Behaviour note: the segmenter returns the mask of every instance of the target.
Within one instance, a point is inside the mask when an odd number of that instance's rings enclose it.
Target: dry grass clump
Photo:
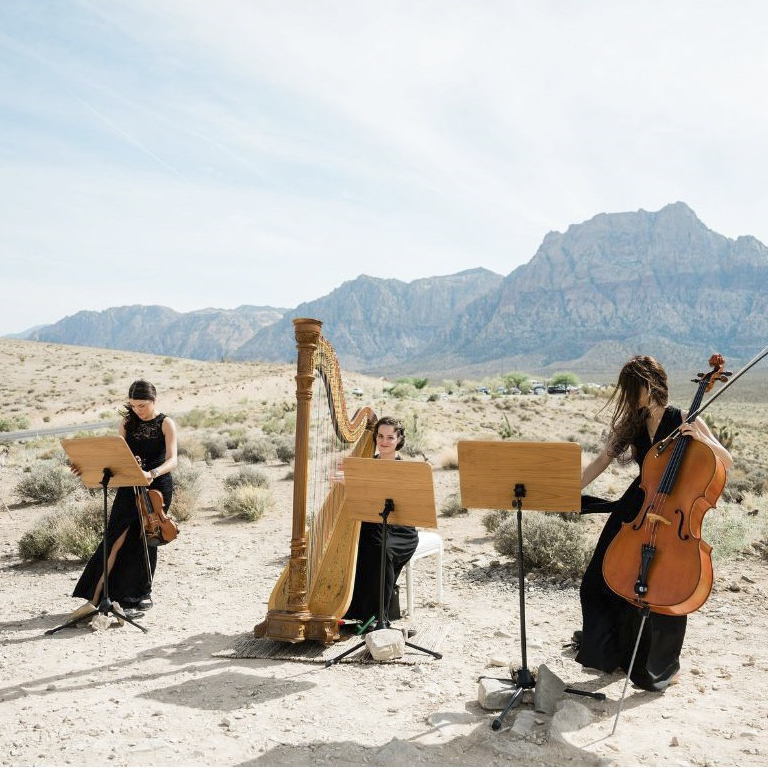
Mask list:
[[[226,455],[228,448],[226,439],[220,435],[210,435],[205,437],[202,441],[203,448],[205,453],[204,457],[206,461],[210,461],[222,458]]]
[[[751,548],[760,549],[759,542],[761,534],[764,538],[768,532],[764,522],[761,531],[760,526],[755,524],[760,518],[765,522],[768,502],[765,496],[747,493],[742,506],[723,503],[706,514],[702,523],[702,539],[712,545],[712,558],[714,562],[730,560],[750,552]],[[759,545],[754,546],[756,537]]]
[[[444,501],[440,508],[440,513],[442,516],[449,517],[455,516],[461,514],[465,514],[469,511],[461,505],[460,494],[458,493],[452,493]]]
[[[73,557],[81,562],[87,560],[96,549],[103,535],[103,498],[93,496],[81,501],[70,500],[60,511],[42,518],[31,530],[22,535],[18,545],[19,556],[26,560],[47,560]]]
[[[435,460],[436,466],[444,470],[455,470],[459,468],[457,445],[444,447],[438,454]]]
[[[226,490],[231,490],[242,487],[268,488],[269,482],[267,475],[262,471],[253,467],[248,466],[240,468],[235,472],[224,479],[223,485]]]
[[[593,547],[588,541],[580,525],[575,525],[558,515],[542,514],[527,516],[522,527],[524,560],[525,571],[534,571],[544,575],[577,578],[582,576],[591,557]],[[517,522],[513,515],[508,514],[506,520],[501,520],[494,534],[494,547],[501,554],[513,558],[517,558],[518,542]]]
[[[264,439],[248,439],[239,446],[232,454],[234,461],[253,464],[258,463],[265,463],[274,456],[274,447],[272,443]]]
[[[66,467],[57,461],[44,461],[33,465],[28,472],[16,485],[15,492],[22,499],[36,503],[49,504],[57,502],[74,492],[80,485],[79,479]]]
[[[189,458],[185,456],[180,456],[177,467],[173,471],[173,498],[170,513],[178,522],[190,519],[194,514],[201,491],[201,475],[199,470],[193,467]]]
[[[245,520],[251,522],[260,519],[264,513],[273,507],[274,501],[271,491],[266,488],[260,488],[246,485],[233,488],[227,492],[220,504],[222,515]]]

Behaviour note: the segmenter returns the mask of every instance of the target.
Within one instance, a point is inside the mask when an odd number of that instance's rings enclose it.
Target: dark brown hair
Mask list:
[[[373,431],[373,440],[375,445],[378,433],[379,427],[385,425],[393,427],[398,438],[396,450],[401,450],[405,444],[405,430],[402,421],[394,417],[387,416],[383,416],[376,421]]]
[[[614,404],[614,410],[611,420],[611,435],[607,453],[614,457],[619,457],[630,445],[643,428],[650,411],[639,404],[644,389],[649,389],[651,402],[666,406],[668,401],[668,388],[667,375],[663,368],[653,357],[637,355],[631,358],[621,369],[616,387],[605,407]]]

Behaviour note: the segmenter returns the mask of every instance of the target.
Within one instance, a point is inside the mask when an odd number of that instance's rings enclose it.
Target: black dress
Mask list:
[[[629,666],[641,619],[641,611],[610,590],[603,579],[602,570],[603,558],[610,543],[620,530],[622,523],[633,521],[644,503],[644,493],[640,488],[641,478],[639,474],[618,501],[607,501],[591,496],[582,496],[582,513],[606,512],[610,515],[599,538],[595,551],[583,577],[580,592],[583,622],[581,644],[575,660],[585,666],[609,672],[621,667],[625,672]],[[679,657],[685,636],[687,616],[670,616],[651,612],[646,621],[631,675],[632,682],[643,690],[663,691],[679,668]],[[652,442],[646,429],[633,442],[636,460],[640,467],[651,446],[668,435],[682,423],[682,415],[679,409],[667,405]]]
[[[344,618],[367,621],[373,616],[379,617],[381,550],[383,527],[381,523],[362,522],[359,537],[355,582],[352,600]],[[401,572],[413,555],[418,545],[418,534],[415,527],[387,524],[387,545],[385,571],[384,608],[385,616],[381,619],[386,626],[390,620],[390,607],[396,583]]]
[[[148,575],[140,524],[133,487],[119,487],[116,492],[108,522],[106,537],[109,557],[116,542],[124,532],[128,530],[125,540],[117,553],[108,577],[109,597],[124,607],[130,607],[151,595],[151,581]],[[143,469],[149,471],[164,463],[166,456],[165,438],[162,431],[162,425],[166,415],[160,414],[150,420],[141,421],[130,431],[126,428],[126,441],[134,455],[141,458]],[[98,583],[103,573],[103,540],[88,562],[73,592],[74,597],[92,600]],[[171,475],[167,473],[154,479],[149,487],[162,492],[166,513],[171,505],[173,487]],[[154,576],[157,560],[157,547],[149,546],[148,551],[151,571]]]

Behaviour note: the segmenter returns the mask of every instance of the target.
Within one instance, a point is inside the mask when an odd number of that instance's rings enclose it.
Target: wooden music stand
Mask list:
[[[437,528],[433,481],[431,466],[425,462],[385,461],[366,458],[349,457],[344,459],[345,506],[350,518],[368,522],[383,522],[380,567],[379,608],[375,630],[387,628],[389,623],[384,620],[387,537],[388,523],[422,527]],[[365,645],[364,641],[327,662],[325,666],[330,666]],[[405,645],[433,656],[438,659],[443,658],[441,654],[406,641]]]
[[[521,635],[522,665],[510,682],[517,686],[510,701],[499,717],[493,721],[492,728],[498,731],[507,712],[521,702],[524,690],[534,688],[535,682],[527,664],[522,526],[523,497],[528,509],[549,512],[581,512],[580,482],[581,472],[580,445],[568,442],[542,442],[460,441],[458,447],[461,505],[467,508],[517,510],[518,570]],[[599,698],[604,696],[567,687],[567,692]]]
[[[106,615],[112,614],[146,632],[145,628],[115,609],[109,595],[108,576],[107,534],[108,516],[107,489],[128,486],[147,486],[149,483],[124,438],[120,436],[103,436],[86,438],[62,439],[61,443],[70,460],[71,465],[78,473],[84,485],[88,488],[102,487],[103,491],[103,578],[102,597],[98,606],[90,613],[46,631],[45,635],[50,635],[60,630],[86,620],[98,613]]]

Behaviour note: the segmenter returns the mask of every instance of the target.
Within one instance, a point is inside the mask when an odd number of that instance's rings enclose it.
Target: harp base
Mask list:
[[[338,618],[331,616],[319,616],[308,612],[300,613],[274,610],[269,611],[265,620],[254,627],[254,636],[268,639],[294,643],[311,640],[330,645],[340,638]]]

